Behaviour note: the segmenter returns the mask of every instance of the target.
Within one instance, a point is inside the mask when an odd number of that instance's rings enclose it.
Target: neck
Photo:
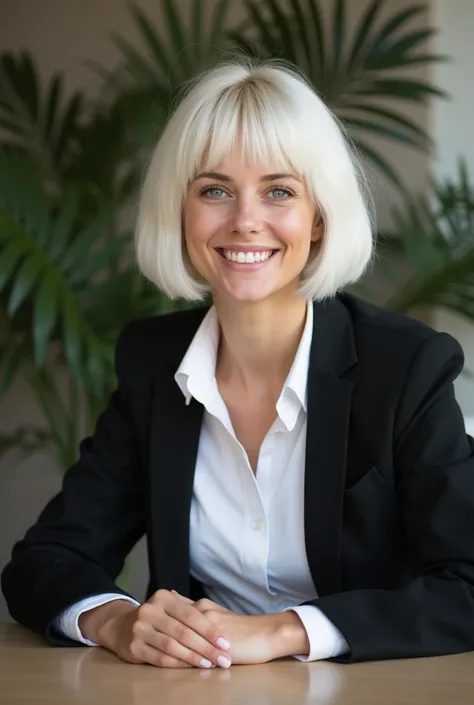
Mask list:
[[[304,328],[306,318],[307,302],[295,294],[291,296],[286,295],[272,297],[263,301],[249,304],[235,304],[218,298],[214,300],[221,327],[221,334],[217,364],[216,375],[220,383],[236,385],[250,396],[270,392],[279,393],[287,377],[297,351]]]

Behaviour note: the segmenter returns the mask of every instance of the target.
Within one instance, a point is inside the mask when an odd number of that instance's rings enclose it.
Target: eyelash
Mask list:
[[[217,184],[209,185],[205,187],[200,191],[200,195],[208,195],[210,191],[217,190],[224,191],[222,192],[228,193],[223,187]],[[295,194],[288,187],[282,186],[273,186],[267,193],[274,191],[282,191],[286,193],[288,197],[293,197]],[[273,199],[279,201],[288,200],[286,199]],[[218,198],[216,198],[211,200],[222,200]]]

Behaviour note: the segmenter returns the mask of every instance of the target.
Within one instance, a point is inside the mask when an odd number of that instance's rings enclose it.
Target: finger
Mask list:
[[[189,663],[196,667],[209,668],[214,664],[225,668],[231,665],[229,655],[223,650],[215,647],[184,623],[168,615],[159,621],[161,622],[156,630],[150,625],[144,625],[139,635],[140,639],[159,650]]]
[[[171,590],[172,593],[181,599],[189,604],[194,604],[194,601],[182,595],[176,591],[175,590]]]
[[[219,650],[227,651],[231,645],[229,640],[221,632],[220,628],[213,623],[193,605],[190,605],[182,599],[178,599],[166,605],[165,610],[168,615],[200,636],[212,645],[216,645]],[[176,638],[175,633],[171,634]],[[202,655],[208,657],[206,653]]]
[[[153,645],[156,650],[173,658],[186,663],[194,667],[204,669],[210,669],[216,665],[212,660],[204,656],[200,653],[188,647],[176,639],[166,634],[158,633],[153,637]]]
[[[224,612],[230,611],[216,603],[212,601],[207,598],[202,598],[198,601],[194,601],[182,595],[174,590],[171,590],[171,592],[184,601],[189,604],[193,604],[195,608],[199,610],[200,612],[204,612],[208,610],[212,610]]]
[[[140,657],[143,662],[159,667],[164,668],[182,669],[193,667],[190,663],[160,651],[145,643],[141,646],[140,653]]]

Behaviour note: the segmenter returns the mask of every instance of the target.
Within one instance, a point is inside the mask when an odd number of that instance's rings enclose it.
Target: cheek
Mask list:
[[[205,244],[214,235],[220,224],[220,220],[217,213],[211,209],[207,209],[199,206],[191,206],[184,212],[184,224],[186,236],[186,241],[189,246]]]
[[[298,209],[289,209],[283,213],[276,214],[273,225],[280,238],[289,245],[295,248],[309,248],[311,241],[312,218],[309,214]]]

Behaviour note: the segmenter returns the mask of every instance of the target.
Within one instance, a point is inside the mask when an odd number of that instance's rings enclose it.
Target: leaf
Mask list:
[[[367,84],[354,88],[354,94],[359,95],[393,98],[402,98],[407,100],[422,101],[428,96],[447,97],[445,92],[421,81],[416,81],[409,79],[387,79],[383,80],[375,80]]]
[[[32,253],[28,258],[24,260],[16,275],[14,283],[12,287],[10,298],[7,310],[8,316],[13,316],[24,301],[27,296],[30,292],[37,280],[44,264],[43,258],[37,253]]]
[[[61,258],[71,236],[71,231],[77,216],[79,196],[76,190],[71,189],[66,192],[61,207],[51,231],[51,240],[48,251],[50,260],[55,263]]]
[[[340,65],[342,62],[343,47],[345,31],[346,20],[345,5],[344,0],[333,0],[333,19],[332,23],[333,27],[333,44],[332,42],[333,53],[332,57],[333,61],[333,72],[335,78],[338,74]]]
[[[203,36],[203,3],[198,0],[194,0],[193,4],[191,25],[194,35],[194,61],[199,64],[201,55]],[[220,3],[221,7],[222,3]]]
[[[46,113],[44,123],[44,128],[43,133],[46,140],[51,139],[53,135],[53,132],[57,118],[57,113],[60,99],[62,92],[63,78],[59,75],[55,75],[50,84],[48,96],[46,100]]]
[[[156,61],[163,77],[169,77],[170,82],[174,83],[179,80],[169,63],[165,50],[151,22],[143,10],[140,9],[138,5],[133,4],[131,11],[133,16],[145,42],[152,55]]]
[[[116,33],[111,33],[111,38],[116,47],[123,53],[127,61],[127,67],[131,74],[133,76],[139,80],[144,80],[145,82],[154,83],[158,78],[148,63],[131,44]]]
[[[298,61],[297,48],[293,40],[293,34],[290,28],[287,15],[282,11],[277,0],[267,0],[268,7],[272,14],[273,20],[284,55],[292,62],[296,64]]]
[[[67,274],[73,266],[79,269],[85,262],[85,258],[89,255],[93,245],[97,243],[104,232],[106,225],[110,218],[110,214],[107,209],[92,221],[88,223],[84,229],[76,235],[74,241],[70,245],[59,263],[60,270],[63,275]]]
[[[376,18],[382,4],[382,0],[374,0],[371,4],[367,6],[366,10],[359,22],[354,38],[347,64],[347,69],[349,73],[355,70],[360,62],[370,51],[367,45],[371,30],[373,30]]]
[[[386,44],[388,39],[404,24],[405,24],[419,14],[426,11],[426,7],[421,5],[417,5],[401,11],[389,17],[379,30],[375,37],[374,37],[370,47],[370,53],[373,54],[380,51]]]
[[[4,287],[5,287],[22,257],[28,249],[28,244],[25,239],[13,239],[0,253],[0,293]],[[1,213],[0,214],[0,230],[2,226],[2,222]]]
[[[171,40],[172,48],[177,60],[181,65],[184,75],[188,75],[192,70],[188,60],[187,53],[188,51],[186,33],[182,25],[180,15],[177,11],[173,0],[164,0],[164,5],[165,17],[167,21],[167,33]]]
[[[344,108],[349,111],[351,116],[356,112],[363,112],[393,123],[401,128],[406,130],[411,133],[414,139],[418,139],[418,143],[423,146],[430,146],[433,142],[428,134],[411,120],[407,118],[402,114],[389,109],[371,105],[366,105],[362,103],[349,103]],[[353,119],[351,117],[349,121]]]
[[[360,130],[369,132],[371,134],[376,134],[382,137],[389,138],[396,142],[417,148],[422,148],[424,145],[420,140],[397,128],[384,125],[382,123],[369,120],[351,117],[348,124],[353,128]]]
[[[319,5],[318,0],[308,0],[308,3],[310,15],[313,24],[314,38],[318,60],[315,76],[319,75],[321,80],[326,74],[326,62],[330,58],[326,56],[327,52],[324,29],[321,11]],[[324,89],[324,84],[322,84],[320,89]],[[316,89],[318,86],[316,83]]]
[[[65,357],[73,374],[77,380],[83,381],[83,374],[81,364],[83,352],[83,341],[80,318],[77,307],[71,295],[67,293],[62,299],[60,303],[63,316],[63,344]]]
[[[474,191],[467,172],[460,163],[457,181],[446,180],[442,183],[433,184],[431,197],[409,198],[403,207],[394,212],[398,233],[407,256],[408,262],[415,274],[385,303],[387,307],[406,313],[417,307],[443,307],[459,314],[470,321],[474,321],[474,233],[472,227],[472,212],[474,205]]]
[[[36,364],[40,367],[44,364],[47,346],[50,340],[51,334],[56,322],[59,302],[59,283],[57,279],[52,273],[43,278],[38,288],[35,300],[34,320],[33,329],[33,336],[35,348],[35,358]]]
[[[75,137],[77,131],[80,118],[83,108],[84,99],[80,93],[76,93],[69,102],[65,111],[61,124],[58,128],[58,133],[55,145],[53,151],[53,158],[56,163],[62,163],[64,160],[64,155],[68,150]]]
[[[312,51],[310,39],[308,31],[308,24],[301,7],[300,0],[289,0],[293,12],[295,23],[295,27],[300,37],[304,53],[304,61],[298,61],[299,65],[303,64],[302,68],[305,68],[308,73],[311,71],[312,65]]]
[[[201,61],[209,61],[211,57],[213,57],[216,51],[220,49],[220,45],[223,40],[223,32],[227,22],[227,16],[230,6],[227,0],[217,0],[214,7],[211,17],[209,38],[206,40],[204,34],[201,39],[202,44],[206,43],[209,48],[209,52],[208,55],[201,53]],[[201,4],[201,0],[195,0],[195,4]],[[204,3],[202,12],[204,12]]]
[[[115,256],[124,250],[124,245],[128,238],[127,236],[115,236],[114,239],[104,245],[102,249],[88,255],[87,259],[69,276],[69,283],[73,286],[84,283],[90,280],[93,275],[102,272],[104,268],[110,265],[114,260]]]

